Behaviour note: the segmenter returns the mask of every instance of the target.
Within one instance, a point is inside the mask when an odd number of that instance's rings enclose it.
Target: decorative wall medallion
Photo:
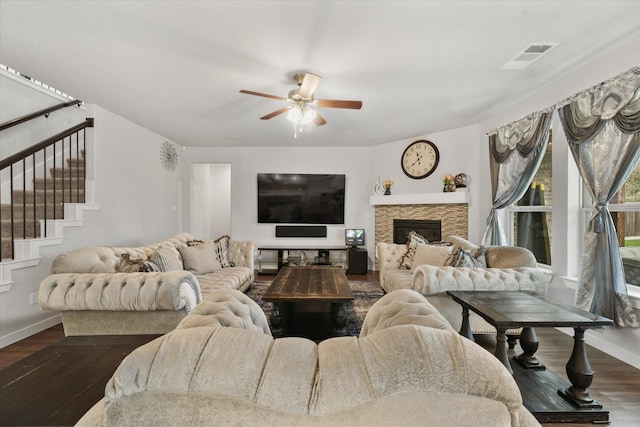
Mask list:
[[[164,169],[170,172],[174,171],[177,165],[178,158],[178,154],[176,149],[174,145],[168,141],[165,141],[161,147],[160,155],[161,159],[161,163]]]

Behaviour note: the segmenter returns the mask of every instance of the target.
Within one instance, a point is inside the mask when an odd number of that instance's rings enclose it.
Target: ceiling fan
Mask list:
[[[287,118],[295,123],[299,125],[309,123],[312,121],[318,126],[326,124],[326,120],[312,107],[330,108],[360,109],[362,106],[362,101],[341,100],[315,100],[313,95],[319,84],[322,77],[311,73],[297,73],[292,77],[298,83],[298,88],[291,90],[286,98],[248,90],[240,90],[241,93],[275,99],[287,102],[291,104],[259,118],[263,120],[268,120],[289,111]]]

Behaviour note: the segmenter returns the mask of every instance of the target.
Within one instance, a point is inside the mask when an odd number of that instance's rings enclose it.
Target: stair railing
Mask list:
[[[0,244],[0,259],[15,259],[15,238],[25,239],[32,230],[27,231],[27,175],[31,176],[33,183],[30,206],[33,210],[33,237],[38,237],[37,200],[38,191],[43,197],[43,210],[44,226],[41,231],[42,237],[47,237],[47,219],[57,219],[57,205],[64,203],[85,203],[84,183],[85,173],[85,159],[87,154],[86,137],[86,129],[94,126],[94,118],[89,118],[78,124],[0,161],[0,174],[4,177],[7,170],[9,174],[10,224],[10,256],[5,255],[6,250]],[[16,230],[16,207],[22,205],[22,230]],[[22,199],[21,203],[15,203],[15,195],[21,188],[15,188],[17,180],[21,181]],[[50,190],[53,203],[53,217],[47,214],[49,198],[48,190]],[[42,191],[36,189],[38,170],[42,171]],[[48,160],[52,165],[50,179],[47,175],[47,168]],[[73,177],[77,178],[75,192],[73,188]],[[69,161],[68,172],[65,172],[65,161]],[[3,228],[7,222],[4,216],[2,222]],[[77,163],[73,166],[72,160],[74,155]],[[2,240],[7,239],[7,233],[3,233]],[[61,166],[58,170],[58,159],[60,159]],[[21,169],[20,173],[16,172]]]
[[[60,109],[75,105],[80,106],[84,103],[79,100],[75,100],[62,103],[49,107],[43,109],[8,121],[4,123],[0,124],[0,131],[4,130],[39,117],[43,115],[48,118],[49,114]]]

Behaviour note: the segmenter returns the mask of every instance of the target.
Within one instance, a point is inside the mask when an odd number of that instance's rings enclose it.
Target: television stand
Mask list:
[[[261,274],[277,274],[282,267],[288,265],[325,265],[346,268],[346,255],[347,247],[343,246],[265,246],[258,246],[258,269]],[[305,252],[314,252],[313,256],[306,256]],[[333,253],[338,251],[338,254]]]

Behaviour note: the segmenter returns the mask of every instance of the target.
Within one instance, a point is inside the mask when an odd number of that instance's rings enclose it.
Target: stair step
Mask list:
[[[86,175],[85,167],[67,167],[63,168],[59,167],[53,168],[48,169],[51,177],[62,178],[66,178],[70,177],[80,178],[84,179]]]
[[[27,220],[25,223],[21,220],[14,220],[14,238],[29,238],[40,237],[40,221]],[[11,232],[11,221],[3,219],[0,222],[0,238],[3,240],[10,240]]]
[[[35,200],[36,204],[45,204],[45,194],[46,196],[46,202],[49,203],[54,201],[54,192],[55,194],[55,199],[56,203],[84,203],[84,190],[80,189],[76,191],[67,189],[63,190],[51,190],[47,189],[46,191],[42,190],[35,190]],[[27,203],[33,203],[34,197],[34,191],[30,190],[25,191],[17,190],[13,190],[13,200],[14,204],[22,204],[24,200]]]
[[[86,160],[83,158],[77,158],[73,157],[75,158],[67,158],[66,161],[67,167],[76,167],[80,166],[81,167],[85,167]]]
[[[55,179],[51,178],[34,178],[34,186],[36,190],[44,190],[46,185],[47,190],[52,190],[55,188],[56,190],[67,189],[72,188],[70,189],[84,188],[85,181],[84,178],[78,179],[74,175],[70,178],[66,177],[64,178],[60,177]]]
[[[32,219],[34,211],[34,206],[31,202],[24,205],[21,203],[17,203],[13,205],[14,218],[23,218],[23,210],[26,214],[27,218]],[[64,203],[57,203],[55,208],[52,202],[46,204],[46,213],[49,219],[64,219]],[[0,207],[0,214],[3,219],[10,219],[11,213],[11,204],[2,204]],[[45,204],[35,204],[36,219],[44,219],[45,209]],[[55,218],[53,218],[54,209],[55,211]]]

